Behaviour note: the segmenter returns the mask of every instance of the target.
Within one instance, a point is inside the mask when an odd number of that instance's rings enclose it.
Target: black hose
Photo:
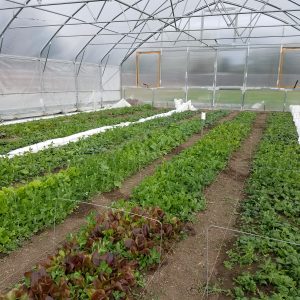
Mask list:
[[[295,83],[294,88],[295,89],[296,88],[299,81],[298,79]]]

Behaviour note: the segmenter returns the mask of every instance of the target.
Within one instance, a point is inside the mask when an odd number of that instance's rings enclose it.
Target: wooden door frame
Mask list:
[[[161,51],[140,51],[136,52],[136,83],[137,87],[144,87],[140,85],[140,63],[140,57],[141,55],[156,54],[158,55],[157,66],[157,78],[156,85],[152,87],[160,87],[161,77]]]
[[[284,63],[284,57],[285,53],[286,53],[290,51],[299,51],[300,53],[300,47],[282,47],[280,53],[279,67],[278,72],[278,82],[277,87],[280,88],[293,89],[294,87],[295,86],[291,86],[283,85],[282,81],[283,73],[282,75]]]

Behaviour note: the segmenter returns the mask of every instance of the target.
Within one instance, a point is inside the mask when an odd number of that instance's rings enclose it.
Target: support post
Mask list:
[[[287,93],[288,93],[287,89],[283,90],[285,91],[284,101],[283,106],[283,112],[287,111],[286,110],[287,102],[287,97],[288,97]]]
[[[76,111],[78,111],[79,98],[78,83],[78,76],[76,68],[76,63],[74,60],[74,67],[75,85],[76,99],[75,108],[76,106]]]
[[[39,73],[40,79],[40,102],[43,113],[44,116],[46,114],[46,110],[44,100],[43,98],[44,94],[44,74],[45,68],[43,68],[42,59],[40,56],[39,61],[39,65],[40,75]]]
[[[152,107],[154,107],[155,91],[155,88],[152,88]]]
[[[100,96],[100,108],[103,108],[103,80],[102,71],[102,67],[103,66],[99,65],[99,80]]]
[[[213,109],[215,108],[216,92],[217,76],[217,68],[218,52],[220,50],[216,50],[216,53],[214,67],[214,77],[213,86],[213,90],[212,105],[211,105]]]
[[[189,57],[190,53],[189,51],[189,47],[187,47],[187,51],[186,56],[187,54],[186,61],[186,69],[185,84],[185,102],[187,102],[188,98],[188,83],[189,75],[188,77],[189,69]]]
[[[250,47],[248,43],[246,58],[244,70],[244,78],[242,90],[242,95],[241,106],[241,110],[244,110],[245,99],[245,95],[247,86],[248,70],[249,61]]]
[[[123,95],[123,84],[122,73],[123,65],[121,62],[120,69],[120,99],[124,98],[125,100],[125,97]]]
[[[51,42],[50,41],[47,53],[45,60],[44,67],[42,63],[42,59],[41,55],[39,59],[40,69],[40,84],[41,94],[40,101],[43,111],[44,116],[46,113],[46,109],[43,97],[44,95],[44,73],[46,69],[46,67],[48,60],[49,55],[51,46]]]
[[[278,67],[277,85],[278,88],[280,88],[282,67],[283,61],[283,51],[284,53],[283,45],[281,45],[280,52],[279,62]]]
[[[160,63],[159,68],[159,73],[160,71],[159,76],[159,87],[163,86],[162,85],[162,62],[161,64],[163,57],[163,50],[161,47],[160,52],[160,54],[159,65]]]
[[[3,45],[4,37],[4,36],[1,37],[0,46],[0,53],[1,55]]]

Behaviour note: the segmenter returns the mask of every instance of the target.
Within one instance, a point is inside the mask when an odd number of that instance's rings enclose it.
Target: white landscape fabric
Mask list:
[[[1,155],[0,157],[4,157],[13,158],[14,156],[18,156],[23,155],[28,152],[35,153],[51,147],[53,148],[62,146],[70,143],[79,141],[80,139],[84,139],[90,136],[101,133],[105,132],[108,130],[120,127],[125,127],[129,126],[133,124],[141,123],[158,118],[168,117],[175,113],[191,110],[192,106],[190,102],[187,106],[187,103],[182,103],[181,105],[177,105],[177,108],[174,110],[145,118],[142,118],[137,121],[133,122],[125,122],[115,125],[109,126],[105,126],[74,134],[66,137],[53,139],[41,142],[28,146],[11,151],[5,155]],[[124,99],[121,99],[122,103],[125,105]]]
[[[298,141],[300,145],[300,105],[291,105],[290,108],[290,110],[292,114],[295,125],[297,129],[298,135]]]

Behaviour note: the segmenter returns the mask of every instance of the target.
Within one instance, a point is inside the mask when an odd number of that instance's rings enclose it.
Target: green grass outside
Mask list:
[[[274,111],[284,111],[285,92],[276,90],[247,90],[245,95],[244,104],[244,109],[253,109],[257,108]],[[242,92],[239,90],[221,90],[216,91],[215,106],[217,107],[240,108],[242,101]],[[158,105],[164,104],[170,107],[174,106],[173,102],[174,98],[180,98],[185,99],[185,93],[184,89],[157,89],[154,93],[154,103]],[[188,93],[188,100],[192,100],[196,104],[202,104],[203,106],[210,107],[212,102],[213,94],[211,90],[195,88],[189,88]],[[152,90],[128,88],[125,93],[125,98],[129,98],[131,97],[142,100],[148,103],[152,103]],[[296,104],[300,105],[300,90],[287,92],[286,109],[292,104]]]

